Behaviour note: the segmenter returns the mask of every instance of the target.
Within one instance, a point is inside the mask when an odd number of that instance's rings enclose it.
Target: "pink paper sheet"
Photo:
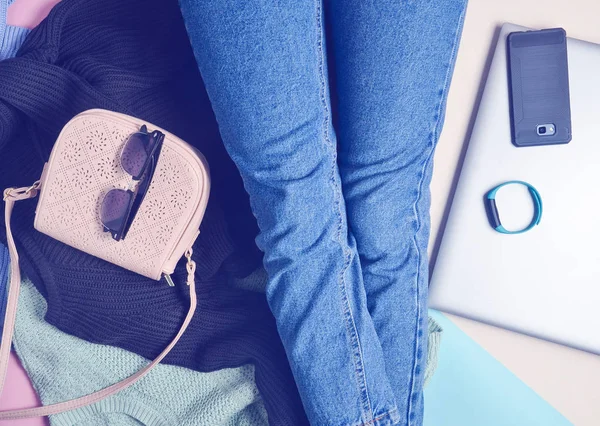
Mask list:
[[[44,19],[52,8],[60,0],[15,0],[13,4],[8,8],[7,15],[7,20],[9,24],[28,28],[34,28]]]
[[[5,387],[0,400],[0,410],[27,408],[41,405],[25,371],[22,367],[14,353],[11,353],[8,366],[8,370]],[[0,426],[45,426],[48,424],[46,419],[38,418],[30,419],[4,421],[0,421]]]
[[[8,367],[8,371],[4,391],[0,398],[0,410],[24,408],[33,407],[41,404],[32,386],[26,373],[23,369],[15,355],[11,354]],[[7,15],[7,20],[9,24],[29,28],[33,28],[39,24],[47,15],[51,9],[60,0],[17,0],[8,8]],[[5,421],[0,421],[0,426],[45,426],[49,424],[46,419],[38,418],[33,419],[29,419]]]

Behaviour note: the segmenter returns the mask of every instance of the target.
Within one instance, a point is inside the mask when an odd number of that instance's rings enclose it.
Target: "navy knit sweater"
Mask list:
[[[254,364],[257,383],[273,425],[303,425],[306,420],[291,372],[264,295],[233,288],[228,283],[232,278],[245,276],[260,263],[260,254],[253,241],[258,230],[239,176],[224,149],[187,37],[176,0],[63,0],[27,38],[16,58],[0,61],[0,188],[28,185],[38,179],[62,126],[76,114],[89,108],[104,108],[136,116],[165,128],[200,149],[210,162],[213,184],[211,197],[199,239],[194,246],[198,300],[197,312],[188,330],[165,362],[203,371]],[[164,283],[150,280],[73,249],[34,230],[33,222],[36,199],[17,203],[13,217],[13,229],[21,258],[21,267],[48,301],[47,321],[66,332],[90,341],[118,346],[150,358],[155,357],[173,337],[183,318],[188,305],[183,287],[170,288]],[[180,264],[174,276],[175,281],[183,282],[185,273]],[[1,228],[0,239],[5,241],[5,231]]]

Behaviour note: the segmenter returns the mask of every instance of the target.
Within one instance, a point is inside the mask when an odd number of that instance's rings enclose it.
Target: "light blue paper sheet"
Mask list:
[[[530,388],[438,311],[430,310],[430,315],[444,328],[437,369],[425,391],[425,409],[424,426],[567,426],[572,424]]]

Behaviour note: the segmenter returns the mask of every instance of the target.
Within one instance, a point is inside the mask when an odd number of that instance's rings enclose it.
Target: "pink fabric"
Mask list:
[[[26,408],[39,406],[40,402],[32,386],[26,373],[20,364],[16,356],[12,353],[9,359],[5,390],[0,398],[0,410]],[[8,9],[7,18],[8,24],[29,28],[33,28],[39,24],[46,16],[51,9],[60,0],[17,0]],[[42,418],[34,418],[32,419],[12,420],[0,421],[0,426],[48,426],[47,420]]]
[[[33,388],[25,371],[14,353],[11,354],[9,359],[5,390],[0,398],[0,409],[4,410],[9,409],[18,409],[39,406],[40,402]],[[48,425],[47,420],[42,418],[36,418],[32,419],[12,420],[0,420],[0,426],[44,426]]]
[[[15,0],[13,4],[8,8],[7,17],[8,24],[29,28],[34,28],[45,18],[54,5],[58,3],[59,0]]]

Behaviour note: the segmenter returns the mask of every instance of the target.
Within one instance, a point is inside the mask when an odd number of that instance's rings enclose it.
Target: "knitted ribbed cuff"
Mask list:
[[[4,35],[0,49],[0,61],[8,58],[14,57],[30,31],[29,29],[10,25],[6,25]]]
[[[177,424],[178,419],[168,418],[147,405],[139,403],[130,398],[115,396],[96,403],[90,406],[84,407],[57,415],[51,416],[51,424],[54,426],[71,426],[83,423],[91,422],[97,418],[101,419],[108,414],[119,414],[130,417],[140,422],[140,424],[148,426],[161,426]]]

